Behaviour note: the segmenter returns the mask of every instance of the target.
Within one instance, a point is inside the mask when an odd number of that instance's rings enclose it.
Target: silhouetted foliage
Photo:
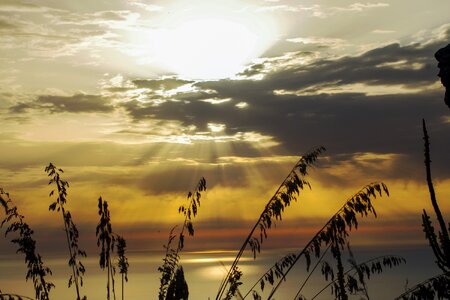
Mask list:
[[[306,178],[309,167],[313,166],[319,156],[325,149],[320,147],[300,158],[267,204],[244,242],[227,274],[221,283],[216,300],[244,299],[251,294],[254,300],[262,299],[256,288],[257,284],[262,292],[268,284],[273,286],[266,300],[273,299],[274,295],[293,267],[303,257],[306,262],[306,270],[310,270],[312,258],[316,258],[315,264],[295,296],[294,300],[303,300],[307,299],[301,294],[303,288],[320,263],[322,274],[329,283],[309,300],[314,299],[329,287],[335,300],[348,300],[349,295],[359,295],[364,299],[369,300],[367,281],[375,274],[380,274],[387,268],[395,267],[406,262],[402,257],[389,255],[374,258],[362,263],[357,263],[348,242],[349,233],[353,228],[358,229],[358,217],[377,216],[371,200],[384,195],[389,196],[388,187],[383,183],[371,183],[352,196],[325,224],[299,252],[286,255],[265,272],[243,297],[239,291],[243,274],[237,265],[248,246],[255,259],[261,249],[261,245],[268,237],[268,232],[277,221],[281,221],[284,210],[295,200],[306,186],[312,188]],[[431,164],[428,134],[423,120],[426,175],[431,200],[439,226],[437,234],[434,228],[430,217],[424,209],[422,216],[423,231],[436,257],[437,266],[445,273],[429,279],[407,290],[396,299],[414,300],[419,299],[450,299],[450,242],[448,230],[437,201],[431,177]],[[201,203],[202,192],[206,190],[206,181],[202,177],[193,192],[188,192],[186,204],[180,205],[178,212],[184,216],[184,221],[179,234],[175,233],[176,225],[170,232],[168,242],[164,247],[166,251],[162,266],[157,269],[161,273],[159,295],[159,300],[186,300],[190,295],[183,268],[180,263],[180,253],[184,247],[186,230],[189,236],[193,236],[195,232],[193,222]],[[33,232],[18,213],[16,207],[10,207],[11,201],[8,194],[0,188],[0,204],[6,215],[0,226],[8,225],[5,235],[18,232],[19,237],[11,241],[19,246],[18,252],[24,253],[28,269],[26,279],[32,278],[38,300],[49,300],[48,293],[54,285],[45,281],[45,276],[51,274],[50,269],[45,267],[39,254],[35,254],[35,242],[32,237]],[[97,244],[101,249],[99,263],[100,267],[107,270],[107,299],[110,300],[110,288],[116,300],[114,278],[117,267],[113,264],[112,255],[117,250],[117,266],[122,278],[122,299],[124,299],[124,281],[128,281],[128,260],[125,254],[127,245],[125,239],[113,232],[108,204],[100,197],[98,201],[98,212],[100,219],[96,228]],[[74,283],[77,293],[77,299],[81,300],[78,285],[82,286],[85,268],[78,258],[87,254],[78,248],[79,235],[70,213],[66,208],[68,183],[59,176],[63,171],[50,163],[45,169],[50,179],[49,184],[56,184],[56,190],[52,190],[49,196],[58,195],[48,209],[62,213],[70,256],[69,263],[73,273],[69,280],[69,287]],[[0,292],[0,299],[32,299],[18,294],[4,294]],[[322,260],[329,249],[334,262],[330,263]],[[347,248],[349,254],[348,265],[351,267],[345,270],[344,253]]]
[[[357,229],[358,225],[357,216],[364,217],[370,214],[376,215],[371,199],[384,194],[389,196],[389,192],[387,186],[383,183],[372,183],[363,188],[348,200],[329,220],[304,247],[301,251],[295,254],[288,254],[276,263],[266,272],[261,276],[257,283],[252,286],[251,290],[255,288],[258,284],[263,291],[267,283],[274,286],[268,298],[271,299],[288,274],[301,257],[305,257],[307,270],[309,270],[312,255],[319,258],[323,247],[331,247],[333,256],[337,261],[341,255],[341,249],[346,245],[350,230],[353,228]]]
[[[170,283],[168,287],[167,292],[166,299],[176,300],[181,299],[188,299],[189,295],[188,286],[184,276],[184,271],[181,265],[177,267],[173,280]]]
[[[176,226],[172,228],[169,234],[168,244],[163,246],[166,250],[165,258],[163,260],[163,265],[157,269],[161,273],[159,295],[159,300],[184,300],[188,299],[188,286],[184,277],[184,272],[179,262],[179,254],[184,247],[184,241],[185,237],[184,233],[186,229],[191,237],[194,235],[194,228],[192,220],[197,214],[201,203],[201,198],[202,192],[206,191],[206,180],[201,178],[194,191],[187,194],[187,204],[179,206],[178,212],[184,215],[184,222],[178,237],[178,242],[176,248],[174,248],[173,243],[176,236],[174,233]]]
[[[380,274],[387,268],[392,268],[400,265],[406,263],[406,261],[402,256],[388,255],[382,256],[370,259],[362,263],[357,263],[349,246],[348,245],[348,250],[350,257],[348,260],[351,268],[344,272],[342,277],[345,277],[345,288],[351,295],[360,295],[364,299],[368,300],[370,299],[367,286],[367,281],[375,274]],[[342,288],[337,284],[338,278],[335,278],[335,272],[333,267],[328,262],[324,261],[322,264],[322,273],[327,281],[331,279],[330,283],[326,285],[309,300],[312,300],[319,296],[324,291],[331,286],[332,288],[332,294]],[[339,297],[335,295],[337,299]]]
[[[425,120],[422,120],[422,124],[424,144],[424,151],[426,175],[426,179],[431,201],[439,226],[439,230],[437,234],[436,233],[430,217],[424,208],[422,216],[422,222],[423,230],[436,259],[436,265],[444,272],[441,275],[428,279],[421,283],[406,291],[396,299],[414,300],[419,299],[434,299],[436,295],[438,299],[450,299],[450,242],[449,235],[446,224],[438,204],[432,180],[431,171],[430,144],[427,130]],[[439,56],[437,52],[435,57]],[[450,49],[449,45],[446,50]]]
[[[98,201],[98,213],[100,217],[100,220],[96,228],[97,246],[101,248],[99,263],[101,269],[107,269],[107,299],[109,300],[110,298],[111,285],[114,299],[116,299],[115,292],[114,275],[115,271],[111,261],[111,254],[114,250],[115,242],[115,237],[112,230],[112,226],[110,220],[110,214],[107,201],[103,201],[101,196]]]
[[[450,272],[450,240],[449,235],[444,218],[443,217],[438,204],[435,193],[431,175],[431,170],[430,147],[429,138],[426,127],[425,120],[423,120],[424,148],[425,163],[426,169],[426,178],[430,195],[430,199],[438,221],[440,229],[437,235],[436,234],[430,218],[424,208],[422,218],[422,223],[426,238],[428,241],[435,255],[437,266],[445,273]]]
[[[437,296],[438,300],[445,299],[450,299],[450,274],[448,273],[446,274],[442,274],[428,279],[418,284],[413,287],[408,289],[402,294],[393,300],[434,300]]]
[[[122,300],[124,299],[124,279],[127,283],[128,281],[128,269],[129,265],[128,260],[125,254],[126,250],[126,240],[121,236],[117,235],[116,238],[117,242],[116,246],[117,248],[118,262],[119,273],[121,274],[122,284]]]
[[[167,290],[172,280],[172,277],[178,266],[178,258],[179,260],[178,254],[176,250],[172,245],[176,236],[174,233],[175,227],[173,227],[169,234],[169,238],[167,244],[163,246],[166,250],[165,256],[163,260],[163,265],[160,267],[158,267],[158,271],[161,272],[159,295],[159,300],[165,300],[166,298]]]
[[[33,238],[34,232],[24,220],[24,216],[18,213],[18,210],[16,206],[11,206],[12,202],[8,193],[1,188],[0,189],[0,205],[4,208],[5,216],[1,223],[0,227],[8,226],[5,232],[5,237],[14,232],[18,237],[11,240],[12,243],[18,246],[16,253],[23,253],[25,257],[25,261],[28,269],[25,280],[32,279],[35,291],[35,297],[39,300],[49,300],[49,293],[54,284],[46,280],[46,276],[51,275],[52,274],[51,269],[45,266],[40,255],[36,251],[36,242]],[[25,299],[30,298],[14,294],[0,294],[0,299]]]
[[[239,286],[243,283],[240,280],[243,274],[242,271],[239,270],[237,266],[235,266],[233,270],[232,269],[231,274],[228,280],[229,280],[229,288],[226,295],[225,296],[224,300],[230,300],[237,294]]]
[[[237,282],[233,282],[233,278],[240,280],[240,276],[233,276],[237,270],[237,266],[247,246],[249,245],[255,259],[256,254],[260,252],[261,245],[267,237],[268,230],[270,229],[276,220],[281,220],[284,209],[290,205],[292,201],[296,201],[300,191],[307,187],[311,188],[309,182],[304,179],[308,173],[308,168],[314,164],[319,156],[326,149],[323,147],[319,147],[300,158],[298,162],[294,166],[265,207],[260,216],[242,245],[230,269],[225,277],[222,281],[215,299],[218,300],[222,299],[225,294],[228,297],[230,291],[233,291],[231,287],[236,287]],[[259,234],[255,233],[259,227]]]
[[[69,183],[61,178],[60,173],[65,172],[61,169],[59,169],[51,163],[44,169],[50,179],[48,185],[52,184],[56,185],[57,198],[54,202],[50,204],[49,209],[51,211],[61,212],[63,220],[70,257],[68,263],[72,270],[72,274],[69,279],[68,286],[71,287],[74,283],[77,295],[77,300],[81,300],[80,295],[79,286],[83,286],[83,276],[85,272],[85,267],[79,259],[79,256],[86,257],[86,252],[80,249],[78,245],[79,233],[77,228],[72,219],[70,211],[65,208],[67,201],[67,190],[69,186]],[[49,194],[50,197],[54,196],[55,190],[51,190]],[[85,295],[82,299],[87,299]]]

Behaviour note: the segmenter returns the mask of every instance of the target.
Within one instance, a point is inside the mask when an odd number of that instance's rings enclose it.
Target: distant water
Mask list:
[[[370,258],[385,254],[397,254],[406,257],[408,264],[386,271],[382,274],[373,276],[369,283],[369,294],[374,299],[391,299],[403,292],[408,279],[408,287],[440,272],[435,266],[431,251],[425,246],[399,247],[384,249],[354,248],[356,258],[360,262]],[[222,251],[217,252],[196,252],[182,253],[182,262],[189,287],[191,300],[214,299],[221,280],[225,274],[226,266],[230,265],[236,252]],[[130,267],[129,274],[129,282],[125,284],[125,299],[157,299],[159,284],[159,273],[156,268],[162,264],[163,252],[153,253],[130,253],[129,258]],[[21,256],[0,256],[0,288],[4,293],[11,292],[33,297],[34,293],[31,281],[25,282],[26,267]],[[288,249],[273,251],[264,251],[255,262],[252,257],[245,257],[241,265],[244,275],[243,280],[245,284],[240,287],[241,292],[245,292],[275,260],[292,251]],[[52,269],[53,273],[50,280],[57,286],[51,293],[51,299],[62,300],[73,300],[75,296],[75,288],[67,288],[67,281],[71,273],[64,257],[44,258],[45,263]],[[83,261],[87,270],[82,291],[91,300],[106,299],[106,274],[98,267],[98,257],[91,256]],[[277,299],[293,299],[298,287],[306,277],[305,263],[301,262],[290,275],[277,294]],[[312,296],[326,284],[318,267],[315,274],[310,281],[302,294],[308,298]],[[121,281],[119,274],[116,274],[116,289],[117,299],[120,299]],[[331,299],[330,290],[326,290],[318,299]]]

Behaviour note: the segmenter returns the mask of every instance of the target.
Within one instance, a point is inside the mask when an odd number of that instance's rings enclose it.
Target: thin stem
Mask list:
[[[436,197],[432,181],[431,170],[430,147],[429,138],[426,127],[425,121],[423,118],[423,131],[424,135],[425,155],[426,177],[431,201],[436,214],[437,219],[441,228],[441,232],[443,237],[443,248],[445,256],[446,262],[448,265],[450,258],[450,241],[449,236],[444,219],[440,210]]]
[[[107,266],[107,300],[111,299],[110,298],[110,265],[108,261]]]
[[[334,250],[335,254],[336,253],[335,257],[337,261],[337,269],[338,273],[337,275],[338,279],[339,293],[339,299],[342,300],[348,300],[348,296],[345,289],[344,272],[342,262],[342,255],[339,244],[338,243],[336,239],[335,241],[333,241],[332,251]],[[337,237],[334,238],[337,239]],[[334,292],[337,293],[337,291]]]
[[[313,268],[309,273],[307,277],[301,286],[294,298],[294,300],[299,296],[302,290],[306,284],[307,283],[314,272],[319,264],[323,259],[323,258],[326,254],[330,248],[331,245],[329,245],[325,250]]]
[[[114,300],[116,300],[115,288],[114,271],[114,267],[112,266],[111,259],[109,261],[110,266],[109,270],[110,268],[111,275],[112,291]]]
[[[124,273],[120,274],[123,276],[121,276],[122,278],[122,300],[124,300]]]
[[[61,210],[63,217],[64,224],[67,241],[70,257],[71,261],[73,257],[72,249],[70,245],[70,241],[68,225],[67,223],[65,210],[63,206],[60,203]],[[76,290],[77,296],[77,300],[80,300],[80,296],[78,282],[78,277],[75,270],[75,266],[76,265],[72,264],[72,271],[73,273]]]

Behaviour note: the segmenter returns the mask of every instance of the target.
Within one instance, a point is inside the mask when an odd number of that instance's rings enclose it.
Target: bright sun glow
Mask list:
[[[142,31],[136,30],[130,37],[137,50],[133,55],[137,56],[142,64],[151,64],[159,68],[165,74],[171,73],[187,79],[202,80],[220,79],[232,77],[243,70],[247,65],[260,56],[276,41],[278,33],[278,25],[272,17],[266,14],[255,13],[255,8],[243,6],[242,1],[234,0],[221,1],[199,0],[192,0],[187,7],[184,2],[174,2],[164,9],[168,12],[159,16],[157,20],[149,20],[149,24],[155,24]]]
[[[210,19],[206,18],[193,20],[180,24],[175,28],[162,31],[156,49],[157,60],[167,67],[171,71],[183,77],[194,79],[217,79],[231,76],[242,70],[243,66],[259,55],[262,49],[262,39],[248,27],[243,24],[231,20],[223,19]]]

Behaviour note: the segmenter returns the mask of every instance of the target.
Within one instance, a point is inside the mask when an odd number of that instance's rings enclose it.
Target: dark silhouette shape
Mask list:
[[[184,272],[182,266],[179,266],[179,267],[176,271],[175,277],[174,278],[169,285],[167,292],[166,299],[169,300],[187,300],[189,295],[188,286],[184,276]]]
[[[215,299],[218,300],[232,296],[237,292],[237,287],[239,286],[242,273],[238,269],[238,264],[246,248],[250,247],[255,259],[257,254],[261,249],[261,244],[268,236],[268,232],[276,221],[282,219],[282,214],[285,208],[289,206],[292,201],[296,201],[300,191],[307,187],[311,187],[309,183],[305,178],[306,177],[308,168],[314,164],[321,153],[325,151],[325,147],[318,147],[301,158],[295,165],[284,180],[275,193],[266,205],[259,218],[253,227],[240,249],[227,274],[222,281]],[[259,235],[257,232],[259,228]]]
[[[4,219],[0,224],[0,228],[8,224],[5,234],[6,238],[10,233],[14,233],[19,236],[10,241],[18,246],[16,253],[23,253],[25,256],[25,261],[28,270],[26,276],[26,280],[32,279],[35,291],[35,296],[37,300],[49,300],[49,294],[51,289],[55,287],[53,283],[47,281],[46,277],[52,274],[51,269],[45,266],[40,255],[36,251],[36,242],[33,237],[34,232],[24,220],[24,216],[18,213],[17,207],[12,204],[9,194],[0,187],[0,203],[4,210],[6,215]],[[0,290],[0,299],[16,299],[20,300],[25,299],[32,299],[28,297],[15,294],[3,294]]]
[[[439,72],[438,75],[441,79],[442,84],[446,87],[445,97],[445,101],[446,105],[450,108],[450,44],[447,45],[447,46],[440,49],[435,53],[435,58],[437,59],[438,63]]]
[[[124,279],[127,283],[128,281],[128,268],[129,266],[128,259],[125,254],[126,250],[126,240],[121,236],[117,235],[116,237],[117,243],[117,249],[118,261],[119,273],[121,274],[122,284],[122,300],[124,300]]]
[[[202,177],[193,192],[189,192],[187,196],[188,205],[181,205],[178,210],[179,213],[184,215],[184,222],[178,237],[178,241],[176,249],[173,247],[176,236],[174,233],[176,226],[171,229],[167,245],[163,245],[166,250],[166,254],[163,260],[163,265],[158,268],[158,271],[161,272],[159,296],[158,297],[159,300],[187,300],[189,295],[187,283],[184,276],[184,272],[179,262],[180,254],[184,247],[185,233],[187,229],[189,237],[194,235],[194,227],[192,221],[197,215],[201,197],[203,192],[206,191],[206,180]]]
[[[48,185],[54,184],[57,189],[50,192],[48,197],[52,197],[56,193],[56,199],[49,207],[49,211],[61,211],[63,219],[69,253],[70,257],[69,258],[68,264],[72,269],[72,274],[69,279],[68,286],[76,285],[77,300],[84,300],[88,298],[86,296],[80,297],[80,286],[83,286],[83,276],[86,270],[84,266],[79,259],[79,257],[87,257],[86,252],[80,249],[78,245],[79,233],[77,228],[72,218],[70,211],[65,208],[67,201],[67,190],[69,186],[68,181],[62,179],[61,174],[65,172],[51,163],[44,169],[50,179]]]
[[[99,264],[102,270],[107,269],[107,300],[111,299],[110,298],[110,288],[112,282],[112,291],[114,300],[116,299],[115,291],[114,272],[115,274],[114,268],[112,264],[111,258],[111,254],[114,250],[116,239],[112,231],[112,226],[110,220],[110,213],[107,201],[103,201],[101,196],[98,201],[98,213],[100,217],[100,220],[96,228],[96,236],[98,237],[97,246],[101,248]]]
[[[298,254],[289,254],[280,260],[268,271],[260,278],[259,282],[265,281],[273,286],[272,290],[267,300],[273,299],[273,296],[294,266],[302,256],[306,259],[307,271],[311,263],[311,255],[319,257],[323,246],[330,246],[333,256],[336,261],[338,269],[342,267],[338,266],[341,255],[341,251],[347,243],[347,239],[352,228],[356,230],[359,223],[357,217],[366,217],[371,214],[377,216],[371,200],[384,195],[389,196],[389,192],[386,185],[382,182],[378,183],[373,183],[366,186],[349,199],[330,219],[305,246]],[[335,289],[340,289],[335,291],[336,299],[342,300],[348,298],[341,284],[346,282],[343,278],[343,269],[337,271],[337,278],[342,282],[336,281]],[[265,284],[261,284],[262,289]]]
[[[423,120],[424,150],[426,174],[427,183],[430,195],[430,199],[440,228],[436,235],[434,227],[428,214],[423,209],[422,220],[423,230],[436,258],[436,264],[444,273],[428,279],[410,288],[394,300],[411,300],[434,299],[436,295],[438,299],[450,299],[450,242],[449,235],[446,224],[439,207],[432,182],[431,171],[430,145],[428,133],[426,127],[425,120]],[[450,44],[446,49],[450,50]]]
[[[423,130],[425,151],[424,149],[426,172],[426,177],[430,195],[430,199],[432,203],[440,228],[437,236],[436,234],[430,220],[430,218],[424,208],[422,218],[424,231],[436,257],[436,262],[439,268],[444,272],[450,272],[450,241],[449,234],[446,227],[446,223],[443,217],[438,204],[435,193],[431,175],[431,166],[429,137],[426,128],[425,120],[423,120]]]

